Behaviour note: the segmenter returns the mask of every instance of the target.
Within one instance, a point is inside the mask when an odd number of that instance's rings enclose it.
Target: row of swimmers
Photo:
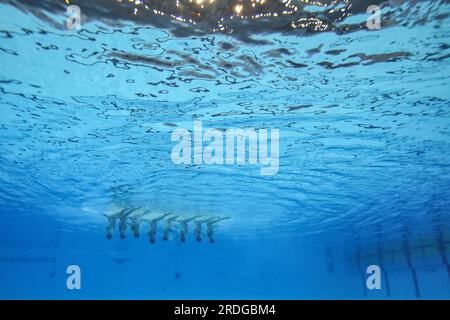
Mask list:
[[[231,219],[228,217],[221,217],[200,215],[187,217],[171,213],[159,214],[154,214],[141,208],[135,208],[131,209],[124,209],[112,214],[103,214],[108,220],[108,224],[106,228],[106,235],[107,239],[111,239],[118,220],[118,227],[121,239],[125,239],[126,231],[129,226],[135,238],[140,237],[140,227],[142,222],[147,222],[150,227],[148,233],[150,243],[155,243],[156,239],[158,222],[163,221],[164,225],[162,240],[166,241],[169,240],[170,233],[173,231],[173,223],[179,224],[179,236],[181,242],[186,242],[189,228],[189,223],[194,224],[193,234],[197,242],[202,242],[203,226],[206,228],[206,235],[210,243],[215,243],[213,226],[222,220]]]

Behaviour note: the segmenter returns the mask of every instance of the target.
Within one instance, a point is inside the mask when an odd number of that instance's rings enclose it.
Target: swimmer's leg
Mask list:
[[[214,237],[214,235],[212,225],[208,225],[207,228],[207,236],[209,240],[210,243],[214,243],[215,242]]]
[[[186,233],[184,232],[180,232],[180,241],[184,243],[186,242]]]
[[[139,238],[140,236],[139,228],[139,224],[134,224],[132,228],[133,232],[135,238]]]
[[[195,221],[195,224],[194,235],[197,242],[201,242],[202,241],[201,234],[202,229],[201,224],[201,222],[197,221]]]
[[[112,229],[107,227],[106,230],[107,231],[106,236],[107,239],[110,240],[112,239]]]
[[[172,231],[172,221],[176,219],[178,216],[178,215],[176,216],[172,216],[166,219],[165,222],[165,227],[163,233],[163,240],[166,241],[169,239],[170,232]]]

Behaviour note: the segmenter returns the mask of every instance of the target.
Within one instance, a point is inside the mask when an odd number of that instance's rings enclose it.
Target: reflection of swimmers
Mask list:
[[[206,222],[206,232],[210,243],[214,243],[215,241],[213,237],[214,235],[213,229],[213,225],[218,222],[223,220],[230,219],[229,217],[219,217],[211,219],[207,221]]]
[[[157,230],[157,222],[172,214],[173,213],[168,213],[162,215],[150,218],[144,219],[150,224],[150,228],[148,234],[150,243],[155,243],[156,236]]]
[[[140,224],[142,221],[142,217],[148,213],[144,210],[140,208],[138,208],[132,212],[129,217],[130,222],[129,224],[132,231],[134,235],[134,237],[138,238],[140,235],[139,231],[140,225]]]
[[[188,233],[188,222],[189,222],[201,216],[193,216],[193,217],[177,220],[180,224],[181,227],[180,232],[180,239],[182,243],[186,242],[186,237]]]
[[[177,215],[173,216],[171,216],[166,218],[165,221],[165,226],[163,232],[163,240],[166,241],[169,239],[169,235],[172,230],[171,228],[172,224],[172,220],[173,221],[179,216]]]

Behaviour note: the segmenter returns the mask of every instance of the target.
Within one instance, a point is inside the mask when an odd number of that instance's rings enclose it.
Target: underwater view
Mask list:
[[[76,0],[0,0],[0,299],[450,299],[450,0],[389,0]]]

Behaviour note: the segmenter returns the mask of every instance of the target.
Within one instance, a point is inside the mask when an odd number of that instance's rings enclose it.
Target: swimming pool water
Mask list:
[[[190,22],[193,13],[186,14],[186,22],[175,22],[173,17],[145,11],[141,5],[123,7],[114,1],[78,2],[82,15],[80,29],[67,29],[65,1],[0,1],[0,276],[0,298],[126,298],[176,299],[433,298],[450,298],[450,89],[450,22],[448,1],[372,1],[382,7],[381,30],[366,30],[368,1],[331,1],[298,1],[298,12],[279,19],[228,18],[218,25],[213,15]],[[279,169],[275,175],[260,175],[261,164],[175,164],[171,159],[173,131],[182,128],[193,131],[195,121],[201,121],[204,129],[279,129]],[[123,240],[116,228],[110,241],[106,237],[107,220],[101,213],[139,207],[151,213],[171,212],[184,217],[199,215],[231,218],[215,224],[213,245],[203,230],[201,243],[195,240],[191,221],[186,243],[180,242],[180,225],[175,222],[168,241],[162,241],[163,220],[159,224],[155,244],[150,244],[147,235],[150,226],[143,222],[139,239],[134,237],[129,227]],[[68,290],[66,285],[68,265],[81,267],[81,290]],[[381,290],[370,290],[366,284],[370,264],[381,267]],[[270,1],[274,13],[285,1]],[[154,9],[176,13],[176,6]]]

